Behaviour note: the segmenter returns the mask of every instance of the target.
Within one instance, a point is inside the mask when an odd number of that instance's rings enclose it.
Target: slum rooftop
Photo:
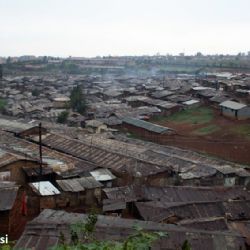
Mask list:
[[[173,225],[161,224],[147,221],[147,222],[136,220],[124,219],[117,217],[98,215],[94,233],[98,240],[111,240],[116,241],[123,240],[134,232],[135,232],[134,227],[136,225],[148,231],[161,232],[166,232],[167,236],[161,238],[153,244],[152,249],[165,249],[174,250],[181,247],[185,240],[188,240],[194,250],[207,249],[223,250],[230,249],[246,249],[244,244],[244,238],[238,234],[232,231],[224,232],[197,230]],[[68,213],[64,211],[58,211],[46,209],[41,212],[41,214],[27,225],[25,230],[21,237],[17,242],[14,249],[27,248],[43,249],[46,250],[56,245],[60,244],[60,234],[64,234],[65,242],[69,243],[71,242],[70,225],[79,222],[85,222],[88,216],[84,214]],[[207,245],[203,245],[205,241]]]

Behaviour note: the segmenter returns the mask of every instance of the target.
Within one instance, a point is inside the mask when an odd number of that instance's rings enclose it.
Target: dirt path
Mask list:
[[[234,130],[243,126],[249,125],[250,121],[239,121],[228,119],[219,115],[219,114],[216,110],[214,119],[210,122],[205,124],[186,124],[167,121],[156,122],[158,124],[172,128],[176,130],[177,135],[169,136],[160,136],[158,142],[162,144],[181,147],[182,148],[194,150],[200,152],[209,154],[223,158],[228,160],[250,165],[250,135],[245,135],[235,132]],[[197,135],[196,132],[200,129],[209,126],[214,126],[217,130],[214,132],[202,135]]]

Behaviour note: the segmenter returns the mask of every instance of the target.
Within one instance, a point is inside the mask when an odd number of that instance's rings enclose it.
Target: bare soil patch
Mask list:
[[[153,120],[152,122],[175,129],[178,134],[171,136],[160,136],[159,143],[185,148],[220,157],[228,160],[250,165],[250,120],[240,121],[231,119],[221,116],[218,110],[206,107],[205,109],[196,111],[197,110],[190,111],[190,114],[185,113],[182,121],[182,117],[175,114],[173,120],[172,117]],[[188,118],[189,115],[193,117]],[[211,113],[207,110],[210,109]]]

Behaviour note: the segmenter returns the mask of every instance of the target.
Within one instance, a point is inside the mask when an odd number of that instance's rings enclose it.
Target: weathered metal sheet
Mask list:
[[[137,127],[142,128],[149,131],[156,133],[161,134],[171,131],[173,131],[173,130],[167,127],[165,127],[148,122],[141,120],[129,117],[127,117],[123,119],[123,122]]]
[[[60,192],[53,184],[48,181],[40,181],[42,182],[37,182],[31,183],[29,184],[35,192],[42,196],[51,196],[60,194]]]
[[[94,180],[101,181],[110,181],[116,179],[116,177],[107,169],[102,168],[102,169],[100,168],[90,172],[90,174],[96,179]]]
[[[123,240],[130,235],[134,233],[134,226],[136,225],[144,229],[144,230],[166,232],[167,236],[162,238],[153,244],[152,249],[155,250],[167,249],[172,250],[180,249],[184,241],[188,240],[192,247],[192,250],[198,250],[202,249],[206,250],[221,249],[219,250],[238,249],[246,250],[244,238],[238,234],[230,231],[226,232],[221,232],[200,230],[173,225],[162,224],[158,223],[127,219],[116,217],[98,215],[98,218],[95,229],[95,237],[99,240]],[[71,239],[71,234],[70,225],[80,221],[85,222],[87,218],[87,214],[80,214],[68,213],[64,211],[47,210],[46,208],[37,218],[35,218],[32,222],[28,223],[24,232],[18,241],[14,249],[28,249],[26,248],[42,249],[46,250],[55,245],[59,242],[60,232],[63,233],[65,239],[65,243],[69,243]]]
[[[131,185],[131,186],[118,187],[114,188],[107,188],[103,189],[107,197],[110,199],[116,200],[116,199],[132,201],[141,200],[163,201],[176,202],[204,201],[225,201],[230,199],[233,200],[250,200],[250,192],[239,187],[202,187],[180,186],[169,186],[162,188],[158,187],[154,187],[142,185],[142,186]]]
[[[81,192],[85,190],[86,189],[91,189],[98,188],[103,186],[100,182],[96,181],[94,177],[81,177],[83,178],[78,178],[63,180],[58,180],[56,181],[57,183],[63,191],[68,192]]]
[[[113,200],[105,199],[107,200],[103,200],[103,212],[113,211],[126,209],[126,202],[122,201]]]
[[[7,182],[1,181],[0,184],[0,211],[7,211],[11,209],[12,209],[13,206],[16,199],[19,187],[13,182]]]

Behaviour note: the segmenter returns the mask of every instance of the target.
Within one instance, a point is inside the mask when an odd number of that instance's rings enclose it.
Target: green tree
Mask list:
[[[61,65],[61,68],[64,73],[73,74],[81,74],[81,70],[79,66],[77,64],[65,61],[63,61]]]
[[[11,58],[9,56],[6,61],[6,64],[10,64],[11,62]]]
[[[85,97],[82,91],[82,87],[79,85],[78,85],[72,89],[70,96],[70,105],[73,110],[83,115],[84,115],[87,109],[87,105]]]
[[[187,241],[189,240],[185,240],[182,246],[182,250],[191,250],[191,246],[189,242]]]
[[[32,96],[36,96],[36,97],[40,95],[40,91],[37,89],[33,89],[32,92]]]
[[[57,122],[60,123],[66,123],[69,113],[68,111],[62,111],[57,118]]]
[[[71,240],[72,244],[65,244],[65,238],[62,232],[60,235],[60,240],[61,244],[52,248],[52,250],[149,250],[152,243],[161,237],[166,236],[166,233],[156,232],[144,232],[141,228],[135,227],[136,232],[123,241],[120,242],[116,241],[102,241],[96,240],[94,235],[95,229],[95,225],[97,221],[97,215],[93,214],[90,214],[87,219],[87,223],[81,223],[81,222],[71,225]]]
[[[0,98],[0,112],[1,114],[4,110],[5,111],[6,104],[7,104],[6,100]]]

